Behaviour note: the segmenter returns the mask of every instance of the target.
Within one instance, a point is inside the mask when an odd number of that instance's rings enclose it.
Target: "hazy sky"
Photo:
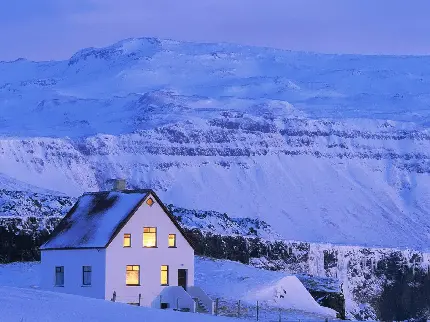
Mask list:
[[[430,54],[430,0],[268,0],[0,0],[0,60],[13,60],[20,57],[37,60],[65,59],[81,48],[104,46],[125,38],[151,36],[181,40],[216,42],[229,42],[298,50],[339,53],[426,54]]]

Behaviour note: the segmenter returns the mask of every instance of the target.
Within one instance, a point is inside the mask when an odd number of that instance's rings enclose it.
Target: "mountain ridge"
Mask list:
[[[27,184],[73,196],[103,188],[105,180],[116,177],[126,178],[130,187],[154,188],[166,202],[189,209],[209,209],[240,218],[246,217],[266,221],[284,239],[370,246],[428,249],[430,239],[430,153],[430,95],[427,91],[430,86],[430,57],[389,57],[305,53],[223,44],[200,44],[154,39],[129,39],[105,48],[84,49],[65,61],[42,63],[22,61],[0,65],[0,187],[20,187],[3,178],[12,178]]]

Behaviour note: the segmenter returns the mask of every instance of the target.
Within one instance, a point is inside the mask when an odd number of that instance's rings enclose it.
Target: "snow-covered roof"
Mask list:
[[[86,193],[80,197],[76,203],[55,229],[50,238],[45,244],[40,247],[41,250],[54,249],[87,248],[105,248],[140,206],[149,194],[153,196],[165,210],[167,214],[181,232],[184,233],[173,217],[167,210],[152,190],[124,190],[122,191],[110,191]]]

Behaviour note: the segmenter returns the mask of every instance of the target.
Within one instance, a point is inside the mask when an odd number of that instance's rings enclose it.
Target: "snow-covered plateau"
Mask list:
[[[0,181],[11,187],[13,179],[28,185],[76,196],[87,190],[99,190],[107,178],[122,177],[127,179],[130,187],[152,187],[169,203],[192,209],[205,209],[227,212],[232,216],[258,218],[272,225],[282,237],[296,240],[391,247],[429,248],[430,226],[428,219],[430,194],[430,92],[430,57],[326,55],[222,44],[199,44],[143,38],[125,40],[106,48],[82,50],[66,61],[36,62],[21,60],[0,63]]]
[[[104,189],[107,178],[126,178],[129,188],[153,188],[174,211],[208,256],[237,260],[257,267],[336,278],[343,283],[347,312],[356,317],[370,319],[388,315],[396,304],[394,295],[401,289],[414,294],[427,289],[430,241],[430,56],[384,56],[328,55],[221,44],[199,44],[147,38],[125,40],[109,47],[83,49],[65,61],[33,62],[21,59],[11,62],[0,62],[0,226],[4,236],[23,236],[22,249],[14,248],[22,260],[38,258],[36,247],[82,192]],[[411,308],[410,316],[427,316],[421,307]],[[1,253],[0,261],[17,255]],[[16,247],[12,237],[2,243]]]

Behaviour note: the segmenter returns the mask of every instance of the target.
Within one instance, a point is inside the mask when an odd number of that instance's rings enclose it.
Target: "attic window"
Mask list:
[[[157,228],[155,227],[144,227],[143,238],[143,247],[157,247]]]
[[[171,248],[175,248],[176,246],[176,234],[169,234],[168,237],[168,247]]]
[[[138,265],[127,265],[126,268],[126,285],[129,286],[136,286],[140,285],[140,266]]]
[[[146,202],[147,204],[147,205],[151,206],[155,203],[154,202],[152,198],[148,198]]]
[[[123,245],[123,247],[131,247],[131,234],[124,234]]]

